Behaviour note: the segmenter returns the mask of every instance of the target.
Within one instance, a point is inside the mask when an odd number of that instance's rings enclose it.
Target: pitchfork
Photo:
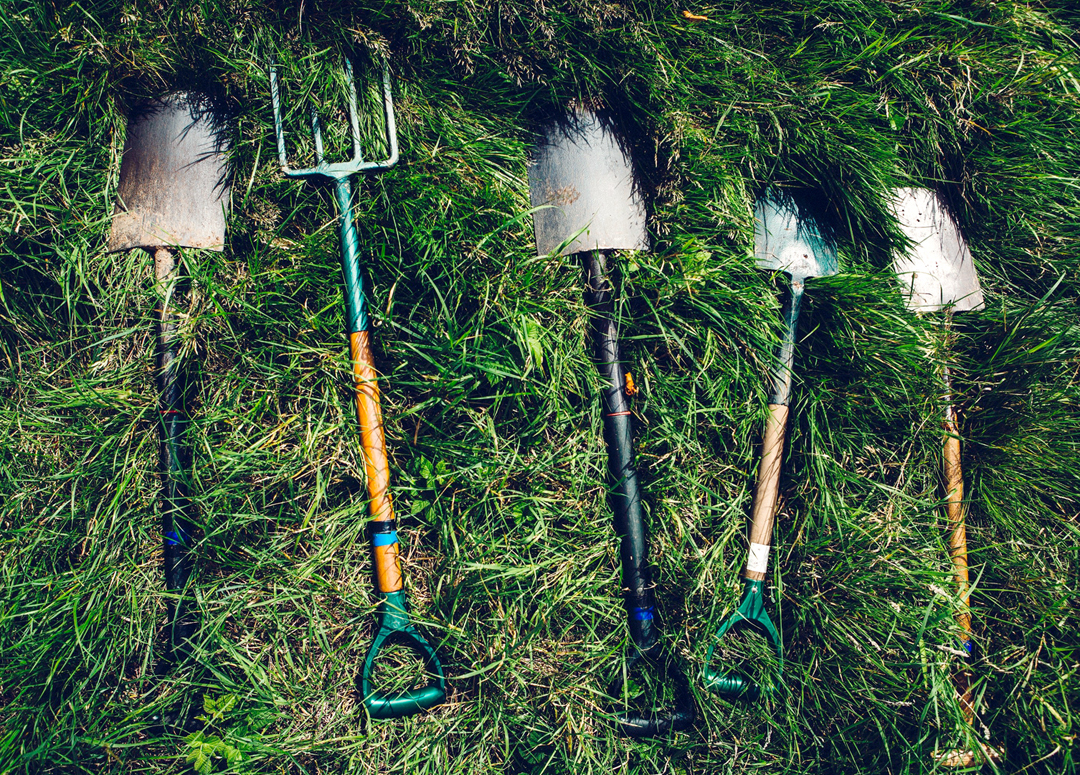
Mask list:
[[[355,82],[351,63],[346,59],[345,73],[349,84],[349,113],[353,147],[352,160],[328,164],[324,159],[322,135],[317,110],[312,107],[312,126],[316,163],[314,167],[293,170],[288,164],[276,67],[270,67],[270,79],[278,153],[283,173],[293,178],[321,177],[333,181],[338,208],[348,327],[357,413],[360,425],[369,500],[370,526],[375,574],[376,616],[380,627],[366,655],[360,682],[364,705],[373,719],[400,718],[443,703],[446,693],[445,675],[435,650],[410,620],[403,582],[395,518],[389,490],[389,475],[377,380],[370,343],[367,300],[359,268],[359,243],[352,212],[352,174],[386,171],[398,161],[397,137],[388,66],[382,65],[382,91],[389,157],[381,161],[363,161]],[[390,639],[403,640],[425,660],[425,669],[435,680],[424,687],[386,695],[372,686],[373,666],[381,647]]]

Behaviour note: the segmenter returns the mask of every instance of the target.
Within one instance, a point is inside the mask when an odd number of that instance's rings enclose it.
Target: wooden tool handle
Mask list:
[[[371,349],[369,331],[360,331],[349,334],[357,415],[361,430],[361,437],[369,500],[369,512],[377,529],[381,524],[394,522],[394,513],[389,490],[389,469],[381,414],[380,397]],[[394,540],[376,540],[374,547],[375,570],[378,587],[380,592],[394,592],[402,589],[403,585],[396,530],[383,531]]]
[[[969,573],[968,566],[964,496],[959,429],[951,399],[951,386],[947,368],[945,374],[947,388],[943,448],[943,468],[946,490],[946,505],[949,536],[949,550],[959,591],[960,606],[955,619],[963,632],[963,647],[969,654],[972,650]],[[970,725],[974,720],[974,700],[970,677],[966,671],[961,671],[954,678],[961,707],[965,720]]]
[[[967,610],[970,598],[965,515],[966,510],[963,501],[964,494],[958,430],[951,405],[947,408],[943,452],[943,463],[947,494],[946,501],[949,536],[949,548],[954,567],[955,576],[959,587],[962,612],[958,617],[958,621],[967,634],[971,632],[970,614]]]
[[[755,492],[750,539],[750,551],[743,577],[753,581],[764,581],[778,497],[779,481],[789,407],[781,404],[769,404],[770,411],[763,440],[758,475]]]

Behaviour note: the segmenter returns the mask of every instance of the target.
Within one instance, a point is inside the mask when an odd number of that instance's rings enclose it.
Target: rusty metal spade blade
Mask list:
[[[538,254],[579,254],[586,274],[585,300],[590,309],[595,358],[601,379],[601,400],[610,485],[609,498],[620,543],[623,589],[632,644],[619,676],[607,690],[613,699],[631,693],[627,675],[635,665],[672,689],[674,700],[670,708],[631,709],[615,714],[617,729],[626,736],[639,738],[666,734],[689,727],[696,715],[687,677],[664,647],[655,610],[655,592],[647,557],[648,546],[641,492],[636,470],[630,397],[635,392],[632,379],[620,354],[612,288],[606,274],[607,251],[619,249],[648,250],[644,202],[636,185],[633,167],[613,131],[592,113],[577,112],[547,129],[530,166],[529,176]]]
[[[178,276],[175,247],[223,250],[229,187],[226,166],[226,141],[219,127],[193,94],[177,93],[152,103],[130,117],[120,173],[118,200],[113,218],[108,247],[111,252],[141,247],[153,255],[157,302],[157,376],[161,422],[159,462],[162,481],[162,522],[165,586],[168,597],[166,667],[191,660],[198,624],[193,608],[191,543],[195,532],[188,489],[190,454],[185,439],[187,422],[184,382],[177,355],[178,321],[174,299]],[[193,722],[193,703],[166,711],[160,719],[168,726],[189,727]]]
[[[538,254],[546,255],[558,250],[560,256],[593,250],[616,249],[649,250],[649,244],[646,232],[644,201],[636,184],[630,160],[616,138],[594,113],[582,111],[569,114],[565,122],[550,125],[538,145],[529,168],[531,203],[536,210],[533,217]]]
[[[224,250],[229,187],[225,164],[227,141],[197,97],[187,93],[176,93],[148,105],[130,119],[122,160],[117,204],[111,228],[108,249],[114,251],[140,247],[179,247]]]

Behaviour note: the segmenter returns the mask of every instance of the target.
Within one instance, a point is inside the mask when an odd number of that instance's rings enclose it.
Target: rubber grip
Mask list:
[[[381,595],[376,612],[379,622],[379,628],[366,656],[359,681],[363,704],[372,718],[381,720],[399,718],[430,709],[442,703],[446,696],[446,682],[444,672],[435,649],[412,624],[408,616],[407,603],[404,590]],[[372,675],[374,664],[382,646],[392,638],[407,645],[424,660],[425,669],[434,674],[434,682],[424,687],[389,694],[376,690],[372,685]]]
[[[371,718],[380,720],[401,718],[436,707],[445,701],[446,693],[444,688],[433,685],[423,687],[396,694],[386,695],[376,691],[364,699],[365,706]]]
[[[756,683],[741,675],[732,673],[724,674],[718,674],[708,669],[704,673],[706,687],[725,697],[745,699],[751,701],[758,699],[761,694],[761,687]]]
[[[675,690],[675,708],[669,712],[654,710],[647,712],[630,710],[615,714],[616,725],[620,733],[630,738],[644,738],[657,736],[689,728],[695,720],[696,712],[688,678],[669,655],[662,653],[658,644],[648,654],[636,649],[627,667],[627,672],[640,662],[662,669],[666,680]],[[614,696],[621,694],[623,681],[620,677],[609,689],[609,695]]]

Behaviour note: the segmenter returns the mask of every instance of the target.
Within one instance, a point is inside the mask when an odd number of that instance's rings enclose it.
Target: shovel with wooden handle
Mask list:
[[[638,664],[659,671],[674,691],[675,706],[672,710],[630,711],[616,714],[619,731],[630,737],[649,737],[687,728],[694,721],[695,709],[687,677],[662,646],[654,602],[654,586],[647,560],[647,542],[640,491],[634,459],[630,397],[636,390],[620,355],[611,286],[606,275],[608,252],[619,249],[648,250],[644,204],[636,187],[633,168],[612,130],[590,112],[575,112],[558,124],[548,127],[528,169],[538,254],[577,255],[585,266],[585,300],[592,313],[591,323],[596,362],[602,381],[601,400],[611,488],[609,496],[621,542],[622,577],[633,649],[623,674],[608,691],[614,697],[621,695],[630,669]]]
[[[909,309],[918,313],[943,312],[946,342],[953,313],[980,310],[984,307],[983,296],[971,255],[961,233],[936,193],[923,188],[903,188],[896,191],[890,206],[910,244],[907,251],[894,256],[893,266]],[[961,648],[969,657],[973,652],[965,514],[960,434],[953,402],[949,369],[946,364],[942,370],[944,406],[943,473],[945,485],[949,550],[959,591],[959,603],[956,619],[961,631]],[[966,668],[954,677],[964,721],[970,726],[975,720],[975,706],[970,674]],[[939,757],[941,763],[951,766],[969,766],[977,758],[972,750],[947,752]],[[996,758],[997,752],[984,745],[984,754]]]
[[[757,204],[755,211],[755,255],[758,268],[789,273],[791,277],[791,292],[784,314],[785,329],[772,381],[772,390],[755,491],[748,558],[744,570],[744,594],[739,606],[721,625],[708,651],[704,676],[706,686],[727,697],[740,697],[752,700],[777,688],[782,677],[783,651],[781,638],[765,610],[764,587],[778,498],[780,476],[792,384],[795,342],[801,302],[807,279],[835,274],[840,270],[835,248],[824,239],[816,223],[798,208],[794,201],[775,193],[767,193]],[[711,666],[713,653],[720,639],[733,628],[744,624],[763,635],[773,649],[777,663],[775,677],[760,683],[741,673],[715,670]]]
[[[118,199],[112,221],[108,246],[109,252],[137,248],[148,250],[154,260],[157,302],[157,371],[161,422],[160,465],[163,493],[162,527],[164,540],[165,585],[168,595],[168,660],[174,663],[189,659],[197,626],[189,588],[192,571],[190,548],[194,531],[188,490],[190,454],[184,437],[187,423],[183,382],[176,353],[177,321],[175,298],[178,276],[176,257],[178,247],[221,251],[224,247],[229,188],[226,166],[227,142],[219,125],[194,94],[177,93],[146,105],[129,118],[118,188]]]

